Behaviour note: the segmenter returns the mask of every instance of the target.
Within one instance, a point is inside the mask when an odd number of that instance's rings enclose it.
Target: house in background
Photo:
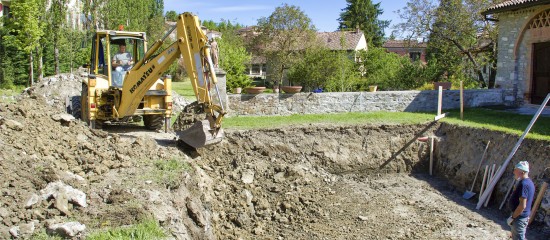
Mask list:
[[[494,20],[499,25],[498,42],[497,70],[495,84],[505,91],[505,104],[517,106],[526,103],[541,104],[550,90],[550,0],[509,0],[502,3],[494,5],[482,13],[487,19]]]
[[[383,44],[383,48],[384,48],[389,52],[395,53],[401,56],[407,56],[413,61],[417,61],[419,60],[426,64],[426,49],[427,45],[426,42],[419,42],[415,40],[388,40]]]
[[[325,32],[318,32],[316,36],[318,41],[325,45],[329,49],[335,51],[344,51],[350,54],[350,57],[354,57],[356,62],[362,61],[359,59],[358,52],[361,50],[367,50],[368,48],[365,36],[362,31],[357,30],[355,31],[347,31]],[[261,56],[253,56],[250,64],[246,71],[248,76],[252,78],[257,78],[266,79],[266,72],[268,63],[266,58]],[[239,34],[245,41],[249,41],[258,34],[252,26],[239,30]]]
[[[9,17],[10,15],[10,7],[11,1],[9,0],[0,0],[0,17]]]

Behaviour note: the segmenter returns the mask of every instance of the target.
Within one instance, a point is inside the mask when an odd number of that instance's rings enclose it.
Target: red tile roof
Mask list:
[[[342,48],[340,40],[343,35],[345,41],[344,50],[355,50],[361,39],[363,35],[363,31],[337,31],[335,32],[317,32],[317,39],[323,43],[331,50],[342,50]]]
[[[484,14],[484,15],[503,12],[515,10],[523,8],[526,8],[539,5],[550,4],[550,0],[509,0],[498,4],[494,5],[485,11],[481,13]]]

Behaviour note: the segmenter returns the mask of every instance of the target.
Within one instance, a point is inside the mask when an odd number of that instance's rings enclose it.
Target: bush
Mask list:
[[[334,52],[322,47],[318,47],[316,48],[310,48],[305,51],[303,58],[295,63],[290,69],[287,76],[292,85],[301,85],[307,90],[312,90],[318,88],[322,88],[326,91],[353,91],[359,76],[359,74],[354,63],[345,52]]]

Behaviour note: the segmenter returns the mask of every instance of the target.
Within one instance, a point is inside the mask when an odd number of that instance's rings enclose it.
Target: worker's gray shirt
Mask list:
[[[124,52],[126,53],[119,53],[115,54],[114,58],[113,59],[117,64],[124,65],[129,65],[129,63],[132,59],[132,55],[130,53]]]

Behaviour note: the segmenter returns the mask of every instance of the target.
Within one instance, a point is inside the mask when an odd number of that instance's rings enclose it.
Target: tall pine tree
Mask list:
[[[354,30],[358,28],[364,33],[368,43],[378,47],[383,44],[384,36],[384,29],[388,27],[391,21],[386,20],[379,20],[378,17],[384,12],[380,7],[380,3],[373,4],[371,0],[346,0],[347,4],[347,7],[343,9],[339,19],[339,30]]]

